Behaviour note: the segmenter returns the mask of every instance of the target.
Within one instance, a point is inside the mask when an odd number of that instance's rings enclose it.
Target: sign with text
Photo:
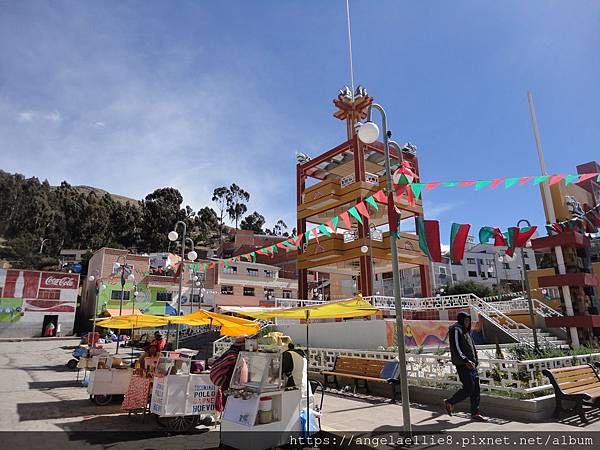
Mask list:
[[[79,282],[79,275],[75,274],[51,273],[47,272],[43,272],[41,278],[40,284],[40,288],[55,289],[77,289]]]

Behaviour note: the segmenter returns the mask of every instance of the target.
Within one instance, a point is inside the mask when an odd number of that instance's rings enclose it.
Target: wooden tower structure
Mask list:
[[[314,225],[325,223],[386,186],[383,143],[363,144],[354,130],[357,122],[366,118],[368,107],[374,101],[360,85],[354,94],[346,86],[333,102],[337,109],[333,116],[347,123],[347,141],[311,159],[305,158],[297,163],[297,234],[301,235]],[[370,219],[363,218],[363,224],[353,221],[352,229],[345,229],[346,225],[340,221],[337,232],[329,237],[320,236],[318,244],[314,239],[298,251],[297,267],[299,271],[299,299],[308,299],[308,271],[356,280],[356,291],[365,296],[374,295],[373,288],[375,273],[380,281],[383,274],[391,273],[391,256],[387,207],[380,203],[378,211],[370,213]],[[419,248],[418,235],[402,231],[398,244],[400,269],[419,268],[422,296],[431,296],[429,261]],[[404,196],[396,205],[399,211],[403,228],[407,226],[405,220],[423,216],[422,200],[417,200],[415,205],[409,205]],[[410,149],[403,149],[403,156],[418,175],[419,171],[416,152]],[[392,163],[392,172],[400,166],[397,151],[390,148]],[[331,300],[338,299],[341,295],[335,295],[332,282]]]

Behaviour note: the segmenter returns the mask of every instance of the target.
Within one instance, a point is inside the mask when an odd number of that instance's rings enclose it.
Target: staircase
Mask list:
[[[402,298],[403,309],[416,311],[432,309],[471,308],[485,318],[492,324],[516,342],[534,346],[533,330],[529,327],[514,320],[507,314],[514,311],[528,310],[528,303],[526,299],[521,298],[503,302],[487,302],[473,294],[456,295],[424,298]],[[546,346],[559,347],[567,345],[565,341],[542,329],[536,329],[540,347]],[[364,298],[378,308],[386,310],[394,310],[394,297],[373,296]],[[561,313],[534,299],[534,312],[544,317],[551,317],[560,316]]]

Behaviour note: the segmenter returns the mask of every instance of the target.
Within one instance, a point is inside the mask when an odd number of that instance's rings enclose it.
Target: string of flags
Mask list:
[[[399,237],[399,224],[401,217],[394,203],[405,195],[408,203],[413,206],[423,192],[439,187],[463,187],[474,186],[476,191],[489,187],[493,189],[502,186],[507,189],[513,186],[529,184],[536,185],[546,181],[552,185],[564,180],[566,184],[580,183],[587,180],[594,179],[600,182],[600,173],[514,177],[508,177],[486,180],[453,181],[441,182],[415,182],[419,177],[412,169],[409,162],[405,161],[393,175],[394,193],[386,193],[384,189],[378,191],[328,221],[298,235],[294,235],[286,240],[238,256],[202,264],[202,270],[214,269],[219,265],[227,267],[236,262],[257,262],[257,254],[272,257],[281,251],[297,251],[304,241],[307,245],[312,238],[319,242],[319,236],[329,237],[337,232],[338,225],[342,225],[347,229],[351,229],[353,221],[363,224],[363,218],[370,219],[370,213],[378,211],[380,203],[387,205],[388,220],[390,232]],[[523,247],[538,228],[534,226],[526,228],[510,227],[506,233],[502,233],[498,228],[484,227],[479,232],[480,243],[486,243],[493,238],[495,246],[508,247],[505,253],[512,256],[515,248]],[[417,218],[417,230],[420,248],[428,258],[435,262],[441,262],[441,248],[439,234],[439,222]],[[545,226],[548,233],[553,234],[575,229],[583,224],[586,232],[596,232],[600,224],[600,204],[586,210],[580,217]],[[453,223],[451,229],[450,255],[453,261],[460,262],[463,258],[470,225]],[[187,265],[188,270],[199,270],[200,264]],[[183,263],[179,265],[175,278],[187,266]],[[588,214],[592,215],[592,220],[586,218]]]
[[[423,191],[429,191],[435,188],[442,187],[474,187],[476,191],[486,188],[495,189],[499,187],[510,188],[514,186],[519,186],[529,184],[534,186],[547,181],[550,186],[564,180],[565,184],[577,184],[593,178],[600,183],[600,173],[595,173],[556,175],[527,176],[519,177],[504,177],[495,179],[479,180],[451,181],[442,182],[432,181],[434,182],[405,183],[409,188],[398,187],[397,190],[410,190],[410,198],[418,199]]]

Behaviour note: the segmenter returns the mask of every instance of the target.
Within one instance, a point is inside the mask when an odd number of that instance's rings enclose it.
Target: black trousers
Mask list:
[[[478,373],[476,368],[470,369],[464,366],[456,366],[459,378],[462,384],[462,388],[453,395],[448,401],[449,403],[453,405],[462,401],[470,397],[471,407],[471,414],[475,414],[479,412],[480,396],[480,385]]]

